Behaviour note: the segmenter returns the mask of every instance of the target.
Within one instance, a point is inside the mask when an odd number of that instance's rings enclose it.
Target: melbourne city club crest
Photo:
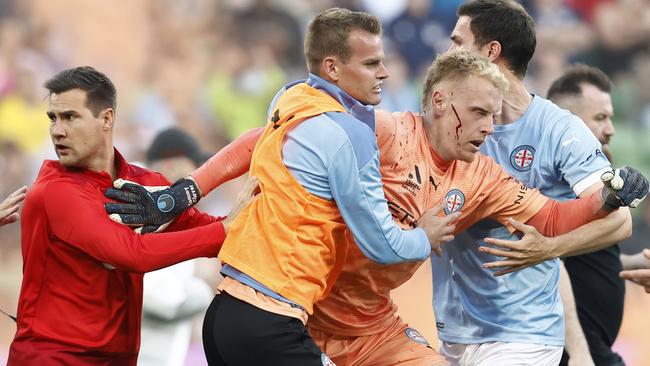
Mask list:
[[[530,170],[534,159],[535,152],[535,148],[529,145],[521,145],[513,150],[510,156],[510,163],[513,168],[518,171],[523,172]]]
[[[460,190],[456,189],[452,189],[446,194],[445,199],[445,205],[444,210],[447,215],[457,211],[460,211],[464,205],[465,201],[464,194]]]

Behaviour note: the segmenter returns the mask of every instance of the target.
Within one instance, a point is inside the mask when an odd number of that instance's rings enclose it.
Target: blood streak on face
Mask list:
[[[458,121],[458,125],[456,127],[456,138],[458,141],[459,137],[459,131],[462,127],[462,122],[453,104],[451,104],[451,107]]]

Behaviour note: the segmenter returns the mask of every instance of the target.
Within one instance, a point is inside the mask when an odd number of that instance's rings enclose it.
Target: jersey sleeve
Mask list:
[[[256,144],[265,129],[262,128],[255,128],[246,132],[216,153],[207,161],[193,172],[191,174],[198,185],[202,195],[206,195],[223,183],[238,177],[242,175],[249,170],[253,151]]]
[[[422,260],[428,258],[431,249],[426,235],[422,229],[403,230],[396,225],[391,216],[384,193],[379,168],[379,156],[375,138],[368,129],[367,136],[359,138],[352,138],[356,143],[349,141],[341,146],[328,169],[328,175],[332,194],[347,225],[354,237],[362,252],[369,258],[380,263],[395,263],[410,260]]]
[[[404,144],[413,143],[408,141],[413,135],[414,123],[417,123],[410,112],[396,112],[392,113],[381,110],[377,110],[375,116],[375,128],[376,138],[380,153],[380,165],[381,169],[392,169],[398,165],[405,151]]]
[[[48,183],[46,193],[41,193],[51,235],[101,261],[127,271],[142,273],[165,267],[186,260],[199,257],[216,257],[226,235],[221,221],[184,231],[141,235],[135,233],[131,228],[112,221],[105,213],[102,202],[87,192],[70,183],[59,181]]]
[[[393,114],[383,110],[376,110],[375,117],[375,128],[376,138],[380,151],[380,157],[382,164],[388,163],[387,164],[392,165],[394,155],[393,148],[397,139],[397,121]]]
[[[487,164],[486,174],[490,175],[490,179],[484,180],[485,184],[479,188],[485,198],[482,207],[488,212],[488,216],[498,221],[505,226],[511,232],[516,231],[509,223],[508,218],[513,218],[520,222],[526,222],[538,212],[547,203],[549,199],[536,189],[528,187],[511,176],[500,166],[493,160],[489,158],[484,158]]]
[[[602,148],[600,143],[584,123],[577,117],[573,115],[567,115],[559,122],[563,128],[551,128],[552,140],[556,142],[553,152],[555,166],[563,179],[569,184],[576,195],[578,195],[595,183],[600,182],[600,175],[611,168],[611,164],[602,152]]]

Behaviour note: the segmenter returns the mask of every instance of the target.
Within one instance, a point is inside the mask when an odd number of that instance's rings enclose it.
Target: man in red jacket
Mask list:
[[[112,135],[115,118],[116,91],[111,81],[103,74],[90,67],[80,67],[62,71],[47,82],[51,138],[59,161],[45,161],[24,203],[22,225],[23,279],[18,308],[17,331],[10,349],[8,365],[135,365],[140,342],[143,273],[193,258],[217,256],[225,235],[228,222],[193,210],[187,211],[170,226],[167,233],[139,235],[127,227],[111,221],[104,212],[104,192],[118,178],[154,186],[170,184],[162,175],[127,163],[113,146]],[[191,227],[195,229],[179,231]]]

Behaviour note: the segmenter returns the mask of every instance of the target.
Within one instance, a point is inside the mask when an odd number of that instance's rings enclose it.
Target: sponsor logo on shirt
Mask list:
[[[510,155],[510,163],[513,168],[518,171],[523,172],[530,170],[533,162],[536,149],[529,145],[521,145],[514,149]]]
[[[445,213],[448,215],[454,212],[461,210],[464,205],[465,201],[464,194],[460,190],[456,189],[452,189],[446,194],[445,199],[446,204],[444,208]]]
[[[579,164],[580,166],[588,162],[594,158],[602,154],[602,153],[600,149],[596,149],[594,153],[590,154],[586,159]]]
[[[398,204],[392,201],[388,201],[388,206],[392,216],[395,220],[401,223],[406,224],[412,227],[415,227],[417,222],[414,216],[409,212]]]
[[[406,181],[402,186],[405,189],[415,195],[415,191],[419,191],[421,189],[422,181],[420,172],[419,168],[416,164],[413,172],[409,174]]]
[[[429,344],[427,340],[416,330],[412,328],[407,328],[405,331],[406,336],[410,339],[418,343],[428,346]]]
[[[526,185],[522,184],[520,184],[515,200],[514,199],[514,204],[521,204],[522,201],[526,194],[528,190],[528,188]]]

